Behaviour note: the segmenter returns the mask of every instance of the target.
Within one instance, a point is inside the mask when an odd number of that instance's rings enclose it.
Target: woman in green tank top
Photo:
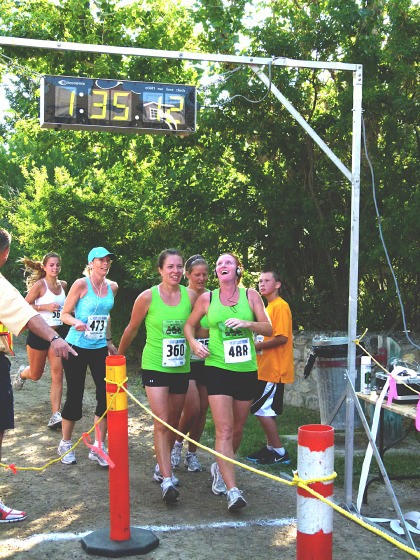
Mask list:
[[[198,299],[191,315],[185,324],[184,332],[192,352],[199,357],[205,358],[206,380],[209,402],[216,431],[216,451],[232,459],[239,447],[245,423],[252,403],[257,377],[257,369],[253,333],[268,336],[272,335],[272,327],[261,298],[257,291],[252,289],[246,290],[239,286],[242,271],[238,258],[228,252],[218,258],[215,271],[221,288],[211,293],[204,293]],[[233,464],[218,458],[216,463],[211,464],[211,472],[213,477],[212,490],[214,494],[227,494],[229,511],[233,511],[248,505],[236,485],[235,473]],[[207,315],[209,328],[209,343],[208,348],[193,337],[204,315]]]
[[[125,329],[117,353],[125,355],[144,319],[146,327],[146,342],[142,356],[142,379],[152,412],[169,425],[177,428],[183,407],[188,386],[190,366],[189,351],[183,332],[183,326],[191,311],[197,297],[193,291],[180,285],[183,273],[184,259],[177,249],[166,249],[160,254],[158,260],[158,270],[161,277],[161,283],[141,293],[134,303],[130,321]],[[167,504],[174,503],[180,494],[176,488],[178,481],[172,473],[170,456],[175,434],[158,420],[154,420],[154,443],[157,463],[153,478],[161,483],[163,499]]]

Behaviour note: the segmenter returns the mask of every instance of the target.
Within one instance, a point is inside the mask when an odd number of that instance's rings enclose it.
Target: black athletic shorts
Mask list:
[[[142,370],[142,377],[143,387],[169,387],[169,394],[186,394],[187,392],[190,378],[188,373],[177,373],[177,374],[148,370]]]
[[[28,333],[26,343],[29,346],[33,349],[38,350],[48,350],[50,346],[50,342],[46,340],[39,337],[35,334],[29,330]],[[65,325],[63,324],[54,329],[57,333],[60,336],[64,339],[66,337],[70,327],[69,325]]]
[[[209,396],[214,395],[227,395],[232,397],[236,400],[245,401],[252,401],[256,392],[256,385],[258,381],[257,371],[245,372],[235,372],[211,366],[205,366],[205,378],[207,391]]]
[[[204,361],[192,361],[190,362],[191,370],[190,375],[190,379],[195,380],[198,384],[205,385],[205,366]]]

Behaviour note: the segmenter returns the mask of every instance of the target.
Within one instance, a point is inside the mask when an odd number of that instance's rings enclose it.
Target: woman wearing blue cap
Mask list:
[[[89,366],[96,388],[96,397],[97,403],[94,419],[96,423],[106,410],[106,365],[105,361],[108,354],[116,354],[117,350],[112,342],[110,314],[118,288],[117,283],[106,279],[114,254],[103,247],[95,247],[89,253],[87,266],[84,271],[85,278],[81,278],[75,281],[70,290],[64,304],[61,316],[63,322],[71,326],[66,340],[77,352],[74,360],[66,360],[64,366],[67,388],[66,400],[62,412],[62,439],[58,447],[58,453],[61,457],[61,462],[65,464],[76,464],[76,459],[71,440],[76,421],[82,419],[82,405],[87,367]],[[102,445],[105,452],[104,441],[107,430],[107,420],[105,416],[99,423]],[[107,462],[92,449],[89,453],[89,459],[96,461],[103,467],[108,467]],[[95,441],[95,447],[99,442]]]

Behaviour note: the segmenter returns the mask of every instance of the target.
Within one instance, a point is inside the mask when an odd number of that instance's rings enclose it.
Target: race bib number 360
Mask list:
[[[224,357],[225,363],[238,363],[250,361],[252,357],[251,354],[251,348],[250,341],[247,337],[243,339],[236,339],[228,340],[223,342],[224,350]]]
[[[169,339],[163,339],[162,367],[177,367],[185,365],[186,342],[185,338]]]

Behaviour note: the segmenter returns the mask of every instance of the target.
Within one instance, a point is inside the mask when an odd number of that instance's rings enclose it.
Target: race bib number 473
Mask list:
[[[223,342],[224,350],[224,357],[225,363],[238,363],[250,361],[252,359],[251,352],[251,348],[250,341],[247,337],[243,339],[236,339],[228,340]]]
[[[85,332],[85,336],[90,339],[99,340],[105,338],[106,332],[107,323],[108,315],[92,315],[88,317],[87,324],[90,330]]]

